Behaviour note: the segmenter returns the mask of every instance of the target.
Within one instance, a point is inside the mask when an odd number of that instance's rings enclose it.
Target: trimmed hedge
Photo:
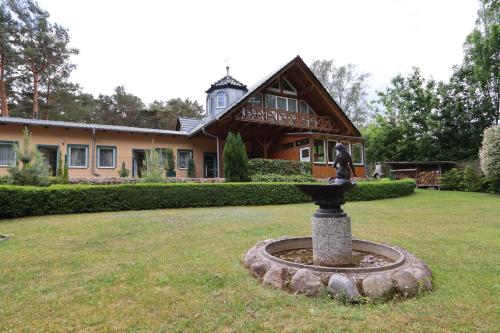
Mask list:
[[[269,174],[256,174],[251,177],[252,182],[292,182],[299,183],[312,182],[316,182],[315,178],[309,175],[289,175]]]
[[[308,162],[304,162],[288,160],[270,159],[264,159],[259,158],[255,159],[251,159],[248,163],[250,175],[261,174],[268,174],[291,175],[311,175],[312,173],[311,164]]]
[[[312,200],[296,188],[294,183],[219,183],[207,184],[185,183],[174,183],[172,184],[138,184],[108,185],[56,185],[48,187],[43,187],[0,185],[0,218],[7,218],[36,215],[112,211],[191,207],[283,204],[305,202]],[[406,180],[401,181],[363,182],[359,183],[353,191],[348,194],[348,200],[354,201],[392,198],[412,193],[414,189],[414,182]]]

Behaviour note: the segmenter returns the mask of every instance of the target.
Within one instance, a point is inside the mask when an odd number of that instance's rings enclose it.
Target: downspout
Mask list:
[[[220,178],[221,178],[220,175],[219,158],[219,140],[218,136],[216,136],[205,131],[205,127],[203,125],[202,130],[202,132],[208,136],[211,137],[216,138],[217,145],[216,149],[217,148],[216,152],[217,158],[217,177]]]
[[[93,176],[99,177],[100,175],[95,172],[95,158],[96,144],[95,133],[96,135],[95,127],[92,127],[92,154],[91,152],[92,159],[91,168],[91,172]]]

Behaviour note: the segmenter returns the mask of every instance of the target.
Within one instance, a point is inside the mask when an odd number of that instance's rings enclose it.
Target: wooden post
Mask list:
[[[263,142],[259,139],[257,139],[257,142],[260,144],[264,151],[264,158],[267,159],[268,157],[268,149],[270,146],[272,142],[272,139],[270,139],[267,141]]]

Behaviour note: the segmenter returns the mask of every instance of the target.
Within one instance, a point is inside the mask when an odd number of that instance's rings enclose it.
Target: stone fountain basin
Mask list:
[[[355,183],[347,182],[346,183],[336,184],[297,184],[296,187],[304,193],[308,194],[312,197],[314,201],[321,200],[327,200],[330,198],[335,198],[343,195],[347,192],[351,191],[356,185]]]
[[[303,237],[301,238],[289,238],[275,241],[266,245],[262,250],[262,255],[268,259],[276,263],[301,269],[305,268],[312,271],[323,272],[352,273],[361,273],[383,271],[394,269],[404,264],[405,260],[404,254],[400,251],[394,248],[381,244],[371,242],[364,240],[352,239],[352,249],[355,250],[377,254],[391,259],[392,263],[383,266],[375,267],[332,267],[312,265],[303,264],[289,261],[278,258],[274,254],[287,250],[304,249],[312,248],[312,237]]]

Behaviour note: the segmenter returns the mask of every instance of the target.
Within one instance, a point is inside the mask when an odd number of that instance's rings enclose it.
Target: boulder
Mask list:
[[[430,292],[433,289],[432,282],[429,276],[420,269],[418,268],[412,268],[411,271],[414,276],[416,279],[419,285],[420,289],[422,289]]]
[[[314,297],[320,295],[323,285],[320,278],[315,275],[310,271],[306,269],[299,269],[293,276],[291,283],[291,287],[292,291],[296,294],[300,293],[305,295]]]
[[[394,294],[395,288],[394,290],[394,285],[391,279],[387,277],[378,275],[370,276],[363,280],[362,285],[362,290],[365,296],[369,297],[369,298],[377,300],[382,299],[386,299],[390,297]]]
[[[328,286],[327,288],[332,297],[337,298],[344,298],[351,302],[359,299],[360,295],[356,286],[350,279],[342,275],[338,274],[333,274],[330,278],[328,282]]]
[[[250,267],[250,272],[253,277],[260,278],[265,274],[268,268],[266,264],[266,263],[258,261],[256,262],[254,262]]]
[[[243,265],[247,268],[250,268],[253,263],[257,262],[260,258],[260,253],[261,247],[273,241],[269,239],[268,239],[258,243],[249,250],[246,254],[243,261]]]
[[[400,295],[405,298],[413,297],[417,295],[419,288],[418,282],[414,275],[408,271],[404,270],[396,273],[393,276],[396,288]]]
[[[269,286],[276,289],[283,289],[283,268],[279,266],[275,265],[273,265],[264,275],[262,284],[265,286]]]

